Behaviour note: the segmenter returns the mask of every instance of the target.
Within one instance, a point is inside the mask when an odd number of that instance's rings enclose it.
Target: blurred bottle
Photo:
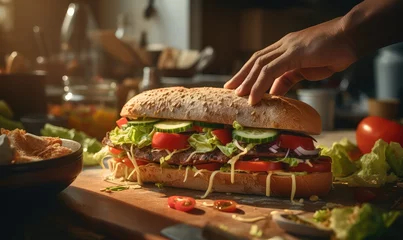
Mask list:
[[[133,24],[131,20],[131,15],[127,13],[120,13],[117,18],[117,27],[115,32],[115,36],[119,39],[124,42],[130,46],[132,46],[136,43],[135,39],[134,30]]]
[[[139,92],[143,92],[144,91],[153,89],[161,87],[160,76],[158,69],[155,67],[145,67],[143,70],[143,78],[139,85]]]
[[[401,96],[403,85],[402,78],[403,80],[403,41],[402,43],[394,44],[383,48],[379,50],[379,54],[375,59],[375,72],[376,94],[377,99],[398,99],[402,100]]]
[[[91,41],[90,37],[93,32],[99,30],[93,14],[88,5],[84,3],[70,3],[67,10],[61,29],[61,51],[60,55],[61,59],[66,65],[66,75],[71,76],[81,76],[88,82],[100,73],[101,56],[99,47]]]

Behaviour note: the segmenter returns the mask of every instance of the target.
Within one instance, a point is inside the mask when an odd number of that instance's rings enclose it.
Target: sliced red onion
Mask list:
[[[301,156],[302,155],[307,155],[311,156],[316,155],[318,154],[320,150],[318,149],[311,150],[307,150],[301,147],[297,147],[299,148],[294,149],[294,151],[297,155]]]
[[[277,153],[278,151],[272,147],[270,147],[269,150],[273,153]]]
[[[276,149],[276,150],[280,148],[281,147],[276,144],[273,144],[271,147],[271,148]]]

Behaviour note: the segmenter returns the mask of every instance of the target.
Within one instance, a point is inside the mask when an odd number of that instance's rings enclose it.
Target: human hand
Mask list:
[[[254,54],[234,77],[224,85],[225,88],[232,89],[236,89],[236,94],[243,96],[249,94],[249,103],[253,105],[259,102],[267,90],[270,89],[270,94],[277,95],[283,95],[296,83],[304,79],[315,81],[324,79],[331,76],[336,72],[342,71],[356,61],[356,55],[353,46],[343,31],[341,17],[300,31],[291,33],[285,36],[277,42]]]

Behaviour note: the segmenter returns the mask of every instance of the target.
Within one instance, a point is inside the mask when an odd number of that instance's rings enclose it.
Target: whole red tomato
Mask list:
[[[371,152],[371,150],[377,140],[382,139],[390,144],[391,141],[400,143],[401,146],[403,146],[403,125],[393,121],[380,117],[375,116],[371,116],[363,119],[358,125],[356,132],[356,138],[357,144],[362,153],[366,153]]]

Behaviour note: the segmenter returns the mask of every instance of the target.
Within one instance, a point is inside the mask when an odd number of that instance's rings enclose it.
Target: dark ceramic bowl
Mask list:
[[[48,194],[53,195],[58,193],[70,185],[82,170],[82,147],[80,143],[70,140],[62,139],[62,145],[71,149],[72,149],[72,153],[58,158],[33,162],[18,164],[13,164],[0,166],[0,196],[6,196],[10,197],[27,195],[35,196],[35,194],[46,195]]]

